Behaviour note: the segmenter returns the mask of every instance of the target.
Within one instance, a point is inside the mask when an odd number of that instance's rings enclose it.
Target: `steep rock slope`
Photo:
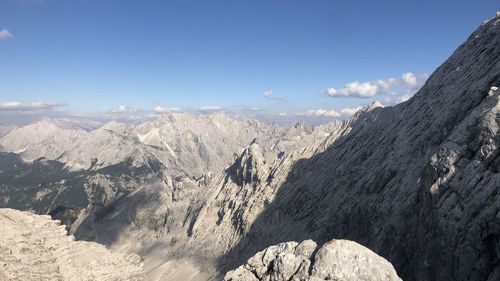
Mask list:
[[[307,240],[300,243],[294,242],[287,242],[271,246],[253,256],[243,265],[225,275],[224,281],[254,281],[265,280],[274,281],[301,280],[314,281],[327,280],[348,281],[352,280],[369,281],[401,281],[391,264],[365,247],[349,240],[330,240],[320,247],[312,240]]]
[[[0,209],[0,228],[2,232],[0,236],[0,280],[90,280],[144,280],[142,265],[139,257],[132,255],[125,255],[111,252],[101,245],[89,242],[75,242],[72,236],[67,236],[63,226],[49,217],[36,215],[11,209]]]
[[[231,118],[224,113],[220,112],[207,115],[196,115],[185,113],[168,114],[155,120],[135,127],[133,132],[140,142],[163,150],[168,153],[168,157],[174,159],[176,166],[181,168],[188,175],[198,178],[210,171],[219,171],[227,167],[241,151],[255,139],[267,144],[269,148],[285,134],[284,130],[279,127],[266,125],[253,120]],[[268,155],[273,158],[274,151]]]
[[[1,149],[11,153],[0,153],[0,207],[18,208],[44,214],[48,213],[70,225],[79,214],[93,216],[98,211],[116,200],[141,188],[151,186],[149,193],[157,192],[156,186],[164,186],[171,194],[159,197],[169,197],[176,201],[198,191],[190,189],[196,182],[211,177],[214,171],[220,171],[229,166],[249,143],[257,139],[261,145],[264,163],[272,163],[290,151],[318,143],[337,126],[336,122],[313,128],[302,124],[288,130],[251,120],[231,118],[222,112],[209,115],[197,115],[186,113],[167,114],[155,120],[134,126],[116,122],[110,122],[101,126],[97,123],[69,119],[47,119],[13,130],[1,140]],[[92,239],[93,235],[85,235],[86,239]],[[86,218],[80,217],[79,224]],[[92,228],[91,223],[84,226]]]
[[[242,261],[263,247],[283,241],[313,239],[320,242],[333,237],[349,239],[360,242],[391,261],[405,280],[496,280],[500,271],[500,192],[499,158],[500,93],[497,88],[500,84],[500,16],[480,26],[453,54],[448,60],[433,73],[419,92],[410,100],[393,108],[376,109],[361,115],[340,136],[332,134],[331,145],[323,152],[316,153],[312,157],[294,162],[282,184],[276,185],[266,183],[257,187],[268,192],[270,200],[264,207],[244,207],[250,201],[231,207],[235,210],[243,209],[257,218],[246,222],[241,241],[220,261],[220,267],[224,268],[238,260]],[[246,221],[246,215],[230,216],[234,226]]]

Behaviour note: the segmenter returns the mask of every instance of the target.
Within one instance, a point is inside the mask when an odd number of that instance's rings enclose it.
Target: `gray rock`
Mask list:
[[[306,240],[299,244],[292,242],[281,243],[270,247],[258,253],[248,260],[246,264],[226,273],[224,281],[243,281],[266,280],[272,281],[301,280],[316,281],[323,280],[356,281],[360,280],[369,281],[379,281],[401,280],[390,263],[367,248],[351,241],[345,240],[331,240],[327,242],[312,256],[317,246],[312,240]]]
[[[67,236],[63,226],[48,216],[41,216],[10,209],[0,209],[0,228],[2,232],[0,236],[0,280],[17,280],[21,281],[40,280],[59,280],[72,281],[111,280],[115,281],[124,280],[138,281],[145,280],[145,276],[140,259],[137,255],[126,255],[110,251],[102,245],[90,242],[74,241],[74,237]]]

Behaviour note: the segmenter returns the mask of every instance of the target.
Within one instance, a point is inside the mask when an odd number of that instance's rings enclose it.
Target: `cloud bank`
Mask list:
[[[320,109],[314,109],[308,110],[304,112],[289,113],[283,112],[278,115],[282,116],[286,116],[291,115],[299,116],[320,117],[348,117],[353,115],[358,111],[364,107],[360,106],[359,107],[351,108],[343,108],[338,110],[328,109],[318,108]]]
[[[218,106],[203,106],[199,108],[199,111],[219,111],[223,110],[222,107]]]
[[[111,113],[128,113],[137,112],[137,109],[133,108],[130,108],[124,105],[121,105],[116,108],[111,109]]]
[[[155,107],[154,106],[153,110],[155,113],[160,114],[172,112],[178,112],[182,111],[182,109],[178,107],[167,107],[159,105]]]
[[[396,78],[382,79],[374,81],[363,82],[355,81],[348,83],[340,88],[328,88],[323,90],[324,94],[330,97],[343,97],[364,98],[368,98],[380,95],[388,95],[392,96],[413,94],[415,92],[423,85],[428,77],[428,75],[416,75],[411,72],[407,72]]]
[[[29,103],[24,103],[17,101],[10,101],[6,102],[0,103],[0,110],[7,111],[51,111],[60,110],[61,107],[67,106],[67,104],[51,101],[40,101]]]

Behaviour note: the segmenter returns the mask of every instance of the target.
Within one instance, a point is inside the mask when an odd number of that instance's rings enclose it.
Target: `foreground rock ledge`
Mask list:
[[[314,281],[325,280],[350,281],[358,280],[371,281],[382,280],[387,281],[400,280],[393,266],[387,261],[364,246],[348,240],[330,240],[320,247],[312,240],[306,240],[301,243],[293,242],[288,242],[268,247],[248,260],[246,264],[226,274],[224,281],[254,281],[261,280],[272,281],[291,280],[296,281],[303,280]]]
[[[74,241],[74,237],[66,235],[65,227],[60,225],[58,221],[51,220],[50,216],[42,216],[11,209],[0,209],[0,280],[113,280],[144,280],[144,275],[140,258],[135,255],[126,255],[112,252],[101,245],[92,242]]]

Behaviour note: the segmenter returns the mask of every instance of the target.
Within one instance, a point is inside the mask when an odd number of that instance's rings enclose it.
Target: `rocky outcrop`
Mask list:
[[[227,169],[227,172],[237,184],[241,186],[247,184],[251,184],[255,182],[261,183],[260,182],[262,175],[266,173],[265,160],[260,148],[259,144],[254,140],[249,147],[244,150],[240,157],[237,158],[232,166]]]
[[[144,275],[140,258],[134,255],[126,255],[112,252],[101,245],[90,242],[76,242],[72,236],[67,236],[65,228],[48,216],[41,216],[10,209],[0,209],[0,227],[1,231],[0,240],[0,280],[17,280],[21,281],[38,280],[62,280],[67,281],[116,280],[144,280]]]
[[[253,256],[243,265],[225,275],[224,281],[297,281],[301,280],[308,281],[333,280],[342,281],[401,281],[393,267],[390,263],[367,248],[354,242],[346,240],[330,240],[320,247],[312,240],[307,240],[300,243],[294,242],[287,242],[269,247]]]

